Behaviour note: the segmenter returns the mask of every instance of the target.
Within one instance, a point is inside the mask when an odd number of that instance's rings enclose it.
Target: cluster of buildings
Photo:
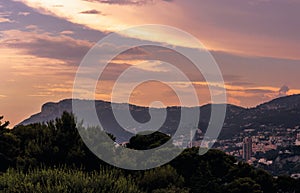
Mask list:
[[[184,143],[183,140],[175,140],[173,145],[184,147],[200,146],[203,147],[211,147],[213,144],[213,148],[218,149],[225,152],[230,155],[234,156],[251,164],[253,163],[267,165],[267,166],[272,165],[273,161],[267,159],[266,153],[272,150],[276,150],[280,154],[288,154],[291,152],[282,152],[279,150],[292,146],[300,146],[300,129],[299,125],[294,128],[277,128],[270,126],[266,126],[262,125],[259,129],[245,129],[233,136],[232,138],[214,140],[216,139],[204,139],[204,134],[199,128],[196,132],[196,138],[189,137],[185,137],[185,139],[189,138],[188,142]]]
[[[261,167],[269,171],[274,175],[285,174],[291,174],[291,178],[300,179],[300,174],[297,169],[298,167],[287,169],[288,165],[286,164],[294,164],[296,167],[296,162],[300,161],[300,127],[298,126],[291,128],[282,128],[261,125],[261,127],[253,129],[242,129],[230,138],[222,139],[212,139],[204,137],[204,133],[199,128],[196,132],[196,135],[186,136],[181,139],[174,140],[174,145],[181,147],[207,147],[221,150],[222,151],[237,158],[238,160],[242,161],[242,160],[256,167]],[[279,171],[278,168],[282,167]],[[295,147],[299,145],[299,148]]]
[[[267,165],[272,164],[267,159],[261,158],[258,160],[255,159],[255,155],[260,154],[264,154],[269,151],[291,146],[300,146],[300,130],[299,126],[292,128],[279,128],[267,127],[262,125],[259,129],[244,129],[242,132],[235,135],[229,139],[223,139],[215,141],[203,139],[203,135],[201,131],[197,131],[198,136],[197,139],[192,141],[188,146],[203,146],[203,144],[207,144],[207,146],[210,146],[210,142],[214,144],[214,148],[219,149],[225,152],[238,158],[246,161],[250,163],[253,161],[257,161],[258,163],[262,163]]]
[[[300,146],[300,134],[299,127],[291,129],[292,128],[280,128],[265,130],[261,130],[259,131],[250,129],[246,130],[238,135],[229,140],[219,140],[217,144],[216,143],[216,148],[221,150],[227,153],[250,163],[250,164],[255,161],[262,164],[267,165],[271,165],[272,161],[260,156],[258,160],[255,155],[259,155],[263,155],[271,150],[276,150],[287,147],[294,146]],[[289,153],[288,151],[283,153]]]

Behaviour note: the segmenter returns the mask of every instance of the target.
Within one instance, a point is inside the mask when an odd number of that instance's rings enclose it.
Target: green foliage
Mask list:
[[[1,120],[3,119],[3,116],[0,116],[0,133],[4,131],[5,130],[7,130],[7,125],[8,127],[9,123],[8,121],[5,121],[3,124]]]
[[[86,166],[86,169],[97,169],[101,161],[94,156],[84,144],[77,130],[74,115],[64,112],[61,118],[56,119],[55,121],[51,121],[46,124],[33,124],[25,126],[18,126],[11,130],[10,133],[16,136],[20,142],[16,147],[19,151],[14,159],[16,160],[15,165],[17,168],[26,170],[31,167],[36,167],[41,165],[46,165],[50,166],[66,164],[72,166],[74,165],[78,167]]]
[[[168,165],[166,166],[165,166],[146,171],[144,173],[137,181],[140,187],[147,191],[147,192],[151,192],[157,189],[166,189],[172,185],[176,185],[176,187],[183,187],[184,183],[184,180],[182,176],[178,175],[175,169],[169,165]]]
[[[81,137],[83,136],[85,140],[92,140],[95,149],[105,146],[110,147],[108,143],[103,143],[105,137],[104,132],[98,128],[88,128],[89,133],[84,134],[85,128],[77,127],[75,123],[75,117],[71,114],[65,112],[61,117],[46,124],[33,124],[26,126],[17,126],[13,129],[7,129],[8,122],[1,124],[2,116],[0,120],[0,172],[6,172],[0,175],[0,192],[123,192],[184,193],[188,192],[195,193],[266,193],[300,192],[300,180],[294,180],[289,177],[281,176],[276,179],[264,170],[257,169],[245,163],[238,163],[235,158],[217,150],[210,150],[204,156],[199,156],[199,148],[190,148],[185,150],[175,159],[167,165],[145,171],[129,171],[113,168],[96,157],[84,144]],[[169,141],[170,137],[159,132],[155,132],[149,135],[136,135],[130,141],[127,147],[138,150],[155,148]],[[175,147],[171,145],[164,149],[159,150],[154,157],[148,160],[134,160],[130,154],[115,158],[124,164],[134,164],[138,161],[142,164],[156,161],[156,157],[163,156],[173,151]],[[119,150],[118,146],[114,148],[116,156]],[[106,156],[110,156],[109,152],[101,152]],[[113,135],[108,135],[112,140],[116,140]],[[80,137],[77,129],[82,132]]]
[[[169,186],[168,188],[160,189],[153,190],[152,193],[189,193],[189,189],[185,188],[181,188],[174,186]]]
[[[130,139],[129,144],[128,143],[127,147],[130,148],[138,150],[143,150],[152,149],[160,146],[170,140],[170,136],[167,135],[163,133],[157,131],[148,135],[140,134],[138,134]]]
[[[21,171],[17,171],[12,169],[8,170],[7,172],[0,176],[0,191],[10,193],[36,192],[47,193],[83,193],[81,192],[90,193],[98,192],[101,193],[122,193],[120,192],[129,193],[141,193],[138,187],[130,176],[125,176],[117,170],[111,170],[103,169],[89,173],[79,170],[72,170],[64,168],[60,169],[36,169],[32,170],[27,173]]]
[[[298,193],[300,192],[299,185],[300,180],[296,180],[292,179],[288,176],[279,176],[276,181],[275,185],[278,192],[283,193],[292,193],[296,192]]]
[[[236,179],[232,182],[225,186],[225,192],[228,193],[263,193],[259,184],[258,184],[250,178],[238,178],[240,179]]]
[[[259,169],[256,169],[249,165],[245,163],[240,162],[237,166],[230,171],[226,177],[227,177],[227,182],[232,181],[236,179],[243,178],[250,178],[260,185],[263,192],[273,192],[275,191],[274,186],[274,180],[272,176],[268,173],[263,170]]]
[[[11,166],[15,165],[16,159],[19,153],[19,147],[20,141],[14,134],[7,132],[5,132],[0,134],[0,171],[4,171],[10,166]]]

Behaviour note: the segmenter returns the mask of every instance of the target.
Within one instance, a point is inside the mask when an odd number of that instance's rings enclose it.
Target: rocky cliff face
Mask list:
[[[64,100],[57,103],[50,102],[43,105],[41,109],[41,112],[33,115],[27,119],[18,124],[21,125],[28,125],[34,123],[45,123],[49,121],[54,120],[59,117],[61,116],[64,111],[71,112],[72,112],[72,100],[68,99],[66,100]]]

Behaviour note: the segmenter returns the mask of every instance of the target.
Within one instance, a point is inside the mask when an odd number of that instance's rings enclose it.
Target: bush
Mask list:
[[[141,192],[138,188],[133,181],[130,176],[125,177],[120,171],[116,170],[112,170],[102,169],[97,172],[92,172],[90,173],[79,170],[75,170],[63,168],[57,169],[37,169],[30,171],[26,173],[12,169],[9,169],[7,172],[0,176],[0,191],[10,193],[10,192],[15,193],[36,192],[47,193],[55,193],[59,192],[64,193],[92,193],[96,192],[103,193],[108,193],[106,192],[115,193],[127,192],[134,193],[139,193]]]

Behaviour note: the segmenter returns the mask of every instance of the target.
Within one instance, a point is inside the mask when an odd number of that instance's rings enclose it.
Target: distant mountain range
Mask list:
[[[227,112],[224,124],[219,138],[224,139],[230,138],[237,133],[241,132],[245,129],[255,129],[263,126],[267,126],[287,128],[295,127],[300,125],[300,95],[292,95],[289,96],[278,98],[266,103],[264,103],[253,108],[245,108],[233,105],[227,104]],[[115,135],[119,141],[127,141],[133,134],[126,131],[121,127],[115,119],[112,112],[111,103],[99,100],[95,102],[96,109],[98,116],[101,121],[102,125],[106,131]],[[29,118],[21,122],[19,125],[26,125],[34,123],[45,123],[58,117],[65,111],[72,112],[72,99],[66,99],[56,103],[51,102],[43,105],[40,113],[33,115]],[[180,112],[181,108],[177,107],[167,107],[167,116],[166,120],[160,129],[163,133],[173,134],[176,130],[178,126],[180,118]],[[198,107],[188,108],[192,110],[200,107],[200,119],[198,127],[205,133],[210,117],[212,104],[208,104]],[[149,121],[150,117],[148,107],[143,107],[134,105],[130,105],[130,111],[133,117],[138,121],[142,123]],[[126,110],[127,104],[117,104],[118,108]],[[82,103],[83,106],[91,101],[77,100],[77,102]],[[154,112],[162,109],[158,109],[152,108]],[[219,104],[220,107],[223,104]]]

